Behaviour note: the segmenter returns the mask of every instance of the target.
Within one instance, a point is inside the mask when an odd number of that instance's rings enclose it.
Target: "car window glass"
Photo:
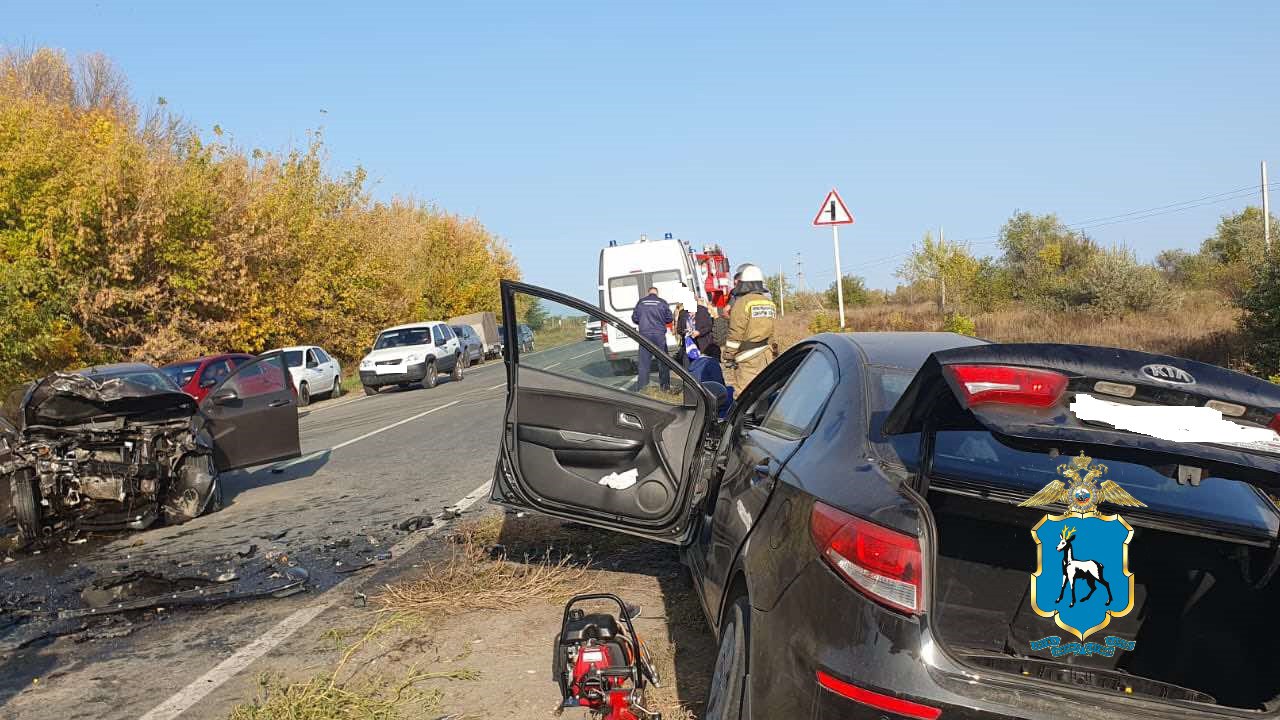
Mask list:
[[[317,360],[321,363],[326,363],[330,362],[330,357],[323,350],[319,348],[315,348],[314,351],[316,355]]]
[[[450,327],[446,325],[440,325],[439,328],[443,338],[447,341],[448,340],[454,338],[455,335]]]
[[[211,383],[216,384],[230,374],[231,369],[227,360],[219,360],[210,363],[202,374],[201,383]]]
[[[677,375],[668,369],[668,384],[670,391],[663,392],[658,370],[659,360],[653,359],[648,386],[642,390],[638,389],[637,358],[634,343],[628,343],[632,349],[611,358],[606,352],[606,346],[599,340],[585,340],[586,324],[590,317],[574,307],[517,293],[517,307],[524,308],[522,315],[528,322],[517,327],[522,344],[532,343],[534,350],[530,351],[520,348],[519,367],[549,372],[618,391],[641,394],[666,403],[678,405],[683,403],[682,385]],[[624,332],[612,323],[606,323],[605,331],[611,339],[624,338]]]
[[[318,364],[318,359],[317,359],[313,350],[307,350],[307,362],[308,366],[313,366]]]
[[[813,351],[805,360],[776,398],[760,427],[782,436],[793,438],[803,437],[819,414],[835,384],[835,369],[823,352]]]
[[[640,286],[642,278],[638,275],[611,278],[608,283],[609,289],[609,302],[613,312],[628,312],[632,310],[640,298]]]
[[[431,329],[424,327],[417,327],[404,329],[383,331],[379,336],[374,346],[375,350],[380,349],[427,344],[431,343]]]
[[[1248,482],[1219,477],[1203,477],[1199,485],[1181,484],[1156,468],[1141,464],[1102,459],[1107,468],[1106,478],[1119,484],[1148,507],[1142,511],[1184,518],[1201,522],[1208,521],[1248,528],[1274,535],[1277,525],[1277,507]],[[989,432],[978,430],[943,430],[935,434],[932,469],[935,475],[1013,490],[1021,497],[1030,497],[1050,482],[1062,479],[1057,469],[1065,461],[1061,455],[1019,450],[1000,442]]]
[[[191,362],[162,368],[162,371],[178,386],[184,386],[191,381],[200,366],[200,362]]]
[[[294,350],[284,352],[283,354],[285,361],[289,367],[301,367],[304,362],[304,354],[302,351]]]
[[[669,300],[678,296],[682,288],[680,271],[672,269],[654,272],[649,275],[649,279],[647,286],[657,287],[660,296]]]
[[[232,358],[231,357],[231,361],[233,368],[238,368],[243,365],[248,361],[252,360],[252,357],[246,356],[236,356]]]
[[[268,358],[264,358],[252,364],[243,366],[228,378],[222,385],[220,390],[233,390],[241,400],[278,393],[287,389],[288,385],[285,379],[287,375],[282,364],[282,356],[275,356]]]

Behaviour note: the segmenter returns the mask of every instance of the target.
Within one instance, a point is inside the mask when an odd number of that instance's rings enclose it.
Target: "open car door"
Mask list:
[[[518,342],[506,343],[508,393],[500,451],[491,496],[491,502],[670,543],[683,543],[689,537],[693,481],[703,462],[703,436],[715,426],[715,396],[661,350],[618,319],[582,301],[549,290],[505,280],[501,285],[504,330],[507,338],[519,338],[519,318],[533,327],[535,351],[522,353]],[[602,321],[605,334],[627,334],[654,355],[648,386],[642,386],[636,374],[616,375],[601,340],[584,340],[587,321]],[[663,378],[669,376],[669,390],[662,390]]]
[[[213,439],[215,464],[219,472],[298,457],[300,453],[297,406],[282,352],[273,351],[241,365],[210,392],[200,404]]]

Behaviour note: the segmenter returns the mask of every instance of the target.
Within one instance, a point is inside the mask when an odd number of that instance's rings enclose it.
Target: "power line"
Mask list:
[[[1169,204],[1065,224],[1066,228],[1080,231],[1117,224],[1140,221],[1164,215],[1176,213],[1251,196],[1259,190],[1257,184]],[[908,250],[903,252],[848,266],[845,271],[873,268],[911,255],[915,250]],[[956,242],[974,247],[990,246],[998,244],[1000,233],[961,239]],[[822,272],[814,273],[812,277],[825,277],[834,275],[834,269]],[[1267,187],[1280,189],[1280,181],[1268,183]]]

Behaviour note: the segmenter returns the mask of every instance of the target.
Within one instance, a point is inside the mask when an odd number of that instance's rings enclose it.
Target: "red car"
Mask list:
[[[228,353],[208,356],[188,361],[173,363],[164,366],[160,369],[185,392],[200,402],[220,382],[234,370],[255,356],[243,353]]]

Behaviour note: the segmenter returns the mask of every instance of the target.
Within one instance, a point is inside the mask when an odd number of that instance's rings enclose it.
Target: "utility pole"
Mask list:
[[[938,278],[940,285],[941,294],[940,299],[940,312],[945,313],[946,297],[946,284],[945,275],[941,266],[938,267]],[[940,225],[939,232],[939,255],[942,256],[944,255],[943,247],[945,242],[943,229]]]
[[[839,225],[832,224],[833,237],[834,255],[839,321],[839,326],[842,331],[846,326],[845,318],[843,294],[843,279],[840,258],[840,247],[838,231]]]
[[[1271,246],[1270,231],[1269,191],[1268,184],[1267,167],[1265,159],[1261,163],[1261,180],[1262,202],[1262,210],[1264,230],[1264,251],[1269,259]]]
[[[785,315],[785,276],[782,264],[779,265],[779,281],[778,285],[779,289],[779,307],[781,315]]]

